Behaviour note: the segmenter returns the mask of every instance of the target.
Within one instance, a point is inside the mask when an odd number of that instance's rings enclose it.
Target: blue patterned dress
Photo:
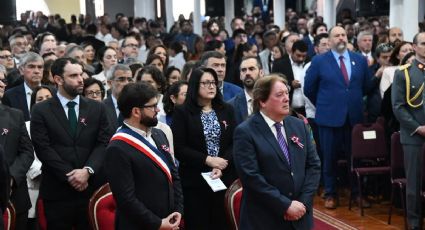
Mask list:
[[[219,122],[216,114],[214,110],[213,110],[209,112],[201,112],[201,119],[203,127],[204,134],[207,147],[208,155],[211,156],[215,157],[218,155],[220,148],[220,141],[221,131]]]

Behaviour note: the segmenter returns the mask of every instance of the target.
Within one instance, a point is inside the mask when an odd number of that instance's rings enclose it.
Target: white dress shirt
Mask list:
[[[157,147],[155,142],[152,137],[152,135],[151,128],[148,128],[147,132],[144,131],[138,128],[134,127],[130,125],[124,121],[123,123],[130,128],[130,129],[144,137],[149,143],[156,147]]]
[[[31,108],[31,96],[33,92],[33,90],[28,86],[26,82],[24,82],[24,87],[25,91],[26,99],[28,110],[29,111],[31,111],[30,106]]]
[[[246,99],[247,106],[248,116],[250,116],[253,112],[253,100],[250,95],[249,95],[245,89],[244,90],[244,91]]]
[[[65,114],[68,120],[68,108],[67,103],[71,101],[74,101],[76,104],[74,108],[76,115],[77,119],[79,116],[79,109],[80,97],[79,95],[72,100],[70,100],[61,95],[59,91],[58,90],[57,95],[63,108],[65,112]]]
[[[305,77],[306,71],[310,65],[310,63],[304,64],[306,65],[300,64],[296,64],[298,63],[293,62],[292,58],[289,56],[291,64],[294,77],[294,80],[298,80],[301,85],[300,88],[294,89],[293,91],[293,95],[291,105],[294,108],[300,108],[305,107],[305,96],[303,92],[304,79]]]
[[[273,134],[276,138],[276,140],[278,140],[277,133],[275,125],[276,122],[274,121],[262,112],[260,110],[260,114],[262,115],[268,126],[271,130]],[[287,143],[288,143],[287,140],[286,132],[282,121],[280,122],[282,126],[281,125],[281,130],[283,135],[286,142]]]

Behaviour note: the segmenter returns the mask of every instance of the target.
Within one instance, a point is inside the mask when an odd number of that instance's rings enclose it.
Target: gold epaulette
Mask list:
[[[408,64],[403,65],[398,68],[399,70],[403,70],[406,69],[412,65],[410,63],[406,63]]]

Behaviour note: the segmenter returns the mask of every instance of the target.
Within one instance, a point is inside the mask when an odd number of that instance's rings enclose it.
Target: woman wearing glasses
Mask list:
[[[105,98],[105,90],[103,85],[102,82],[96,79],[93,78],[89,78],[84,80],[83,96],[97,101],[100,102],[102,102],[103,98]]]
[[[193,70],[189,83],[186,99],[183,105],[176,107],[173,116],[172,130],[174,136],[175,156],[180,161],[179,172],[181,177],[184,196],[185,227],[189,230],[194,229],[227,229],[225,216],[224,203],[224,197],[225,191],[213,192],[201,175],[204,172],[211,172],[210,176],[213,178],[221,178],[228,187],[236,178],[231,157],[232,153],[233,133],[235,125],[233,108],[223,101],[221,93],[217,88],[218,78],[216,73],[213,69],[207,68],[198,68]]]

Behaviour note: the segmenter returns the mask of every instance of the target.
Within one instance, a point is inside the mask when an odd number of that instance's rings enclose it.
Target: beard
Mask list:
[[[210,33],[212,37],[216,37],[219,36],[220,31],[218,28],[217,30],[215,29],[211,30],[209,30],[209,34]]]
[[[346,42],[339,42],[336,47],[336,51],[341,52],[343,52],[347,47],[347,46]]]
[[[70,96],[74,98],[77,96],[82,94],[83,90],[82,86],[80,89],[78,87],[80,86],[73,87],[65,82],[64,83],[63,88],[66,93]]]
[[[255,80],[250,76],[246,76],[244,80],[243,79],[243,84],[246,89],[253,89],[255,82]]]
[[[152,118],[147,116],[143,116],[143,118],[141,118],[140,123],[142,125],[146,127],[154,127],[158,124],[158,120],[156,116]]]

